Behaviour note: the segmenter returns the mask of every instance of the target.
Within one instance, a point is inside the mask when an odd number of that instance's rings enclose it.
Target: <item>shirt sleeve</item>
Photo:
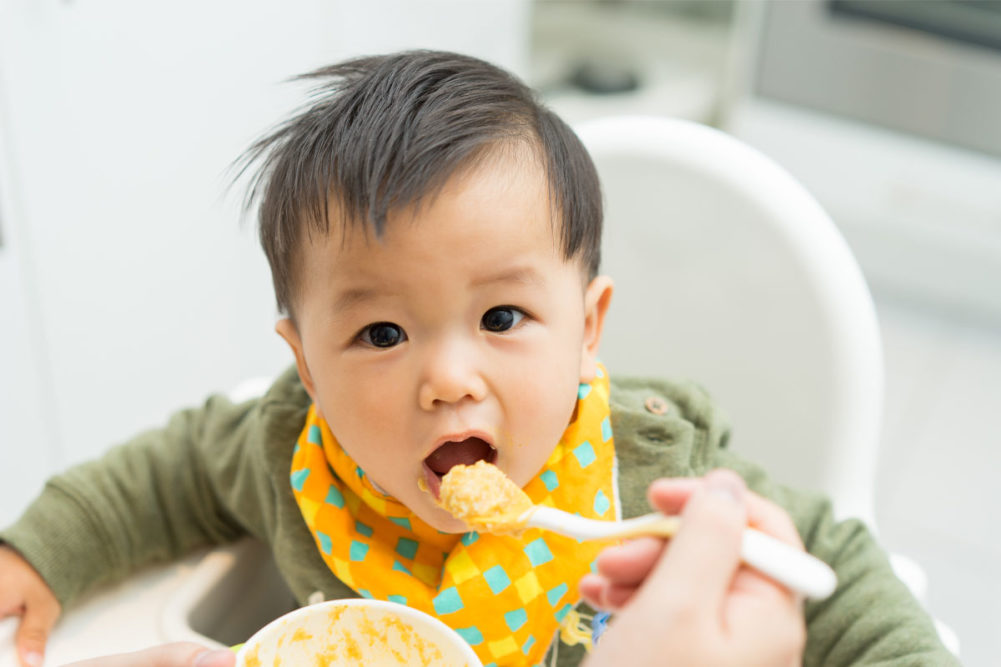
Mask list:
[[[865,524],[858,520],[835,521],[830,502],[818,495],[796,491],[772,482],[760,467],[744,462],[726,450],[719,450],[715,467],[730,468],[741,474],[752,490],[775,501],[790,513],[808,551],[830,565],[838,576],[838,587],[828,599],[806,602],[807,641],[803,664],[829,667],[868,665],[931,665],[938,666],[959,665],[958,661],[940,642],[931,618],[891,569],[887,556]]]
[[[199,546],[228,542],[249,531],[231,510],[234,497],[260,495],[260,489],[246,489],[247,468],[255,465],[252,449],[256,423],[261,419],[259,400],[236,405],[221,397],[212,397],[201,408],[182,411],[173,416],[165,427],[144,433],[115,448],[100,459],[77,466],[49,480],[43,490],[16,523],[0,533],[0,540],[17,550],[40,573],[64,607],[96,584],[127,575],[143,564],[176,558]]]

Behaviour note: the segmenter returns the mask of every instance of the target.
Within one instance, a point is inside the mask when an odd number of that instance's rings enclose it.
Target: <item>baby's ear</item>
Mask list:
[[[580,382],[591,382],[595,377],[597,370],[597,356],[605,318],[612,296],[614,284],[611,277],[600,275],[591,280],[585,291],[584,306],[584,332],[582,346],[580,377]]]
[[[275,330],[287,343],[293,352],[296,362],[298,373],[305,389],[311,398],[315,402],[316,398],[313,381],[305,360],[301,338],[293,321],[289,318],[282,318],[276,323]]]

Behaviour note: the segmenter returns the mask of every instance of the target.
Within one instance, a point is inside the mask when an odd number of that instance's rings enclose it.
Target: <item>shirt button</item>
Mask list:
[[[307,599],[307,604],[310,605],[317,604],[323,602],[325,598],[323,592],[318,590],[309,595]]]
[[[645,408],[651,413],[657,415],[662,415],[666,413],[668,409],[667,403],[661,398],[657,396],[651,396],[646,399],[644,403]]]

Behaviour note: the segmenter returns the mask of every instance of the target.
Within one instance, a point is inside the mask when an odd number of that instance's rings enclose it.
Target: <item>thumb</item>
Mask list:
[[[21,663],[26,667],[40,667],[43,662],[45,647],[49,634],[59,615],[60,609],[58,603],[54,600],[35,599],[28,602],[25,607],[25,611],[15,636],[15,642]]]
[[[678,532],[668,545],[667,552],[650,578],[668,580],[675,595],[684,600],[697,600],[716,607],[721,606],[740,564],[740,552],[743,532],[748,517],[745,502],[746,488],[741,478],[729,470],[716,470],[709,473],[684,507],[681,525]]]

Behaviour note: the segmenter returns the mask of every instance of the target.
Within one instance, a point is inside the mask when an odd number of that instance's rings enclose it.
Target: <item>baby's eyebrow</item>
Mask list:
[[[500,271],[475,278],[472,282],[472,286],[477,287],[497,283],[516,283],[530,285],[541,285],[544,281],[542,275],[532,267],[515,267],[504,269]],[[343,311],[368,301],[371,301],[383,296],[391,295],[393,291],[377,287],[365,286],[346,289],[338,294],[333,305],[335,312]]]
[[[540,284],[544,282],[543,278],[540,273],[532,267],[514,267],[480,277],[474,280],[472,284],[477,287],[487,284],[503,282],[510,282],[526,284]]]
[[[364,302],[373,300],[389,293],[388,291],[371,287],[358,287],[348,289],[340,293],[334,301],[334,311],[336,312],[348,309]]]

